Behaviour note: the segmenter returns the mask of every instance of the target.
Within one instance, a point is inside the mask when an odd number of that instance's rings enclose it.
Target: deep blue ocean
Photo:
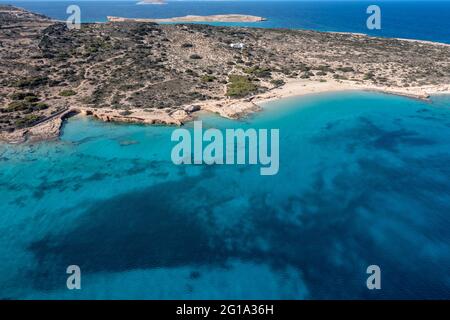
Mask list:
[[[274,176],[261,176],[256,166],[176,166],[170,161],[172,127],[113,124],[79,116],[67,120],[60,140],[18,145],[0,144],[0,299],[370,299],[414,299],[427,298],[450,299],[450,96],[434,96],[430,102],[367,92],[341,92],[285,99],[266,104],[263,111],[241,120],[229,120],[208,114],[200,116],[206,128],[276,128],[280,130],[280,172]],[[83,22],[104,21],[107,15],[135,17],[166,17],[194,14],[239,13],[261,15],[270,20],[253,26],[360,32],[383,36],[450,42],[450,2],[379,2],[382,10],[382,31],[371,32],[365,28],[367,2],[360,1],[351,3],[243,2],[182,2],[159,6],[137,6],[132,1],[70,1],[81,5]],[[63,20],[68,2],[5,1]],[[67,265],[81,266],[81,290],[68,291],[66,287]],[[366,268],[374,264],[381,267],[381,290],[368,291]]]
[[[211,115],[202,116],[205,128],[280,128],[280,172],[274,176],[260,176],[258,166],[219,166],[193,165],[177,166],[170,161],[172,127],[124,125],[102,122],[81,116],[69,119],[60,140],[26,145],[0,145],[0,298],[149,299],[325,299],[450,298],[450,96],[437,96],[430,102],[367,92],[342,92],[286,99],[267,104],[264,111],[239,121],[228,120]],[[81,291],[66,290],[66,266],[78,264],[82,272]],[[369,291],[366,286],[366,267],[373,264],[381,267],[381,290]]]
[[[69,4],[76,4],[80,6],[81,12],[81,18],[83,22],[105,22],[107,16],[116,16],[146,18],[166,18],[191,14],[196,15],[229,14],[233,13],[257,15],[268,18],[267,22],[243,24],[225,24],[272,28],[282,28],[309,29],[323,31],[356,32],[377,36],[407,38],[450,43],[450,1],[333,1],[180,1],[169,2],[165,5],[135,5],[139,0],[129,1],[21,1],[0,0],[0,3],[9,3],[62,20],[66,20],[68,16],[66,9]],[[367,30],[366,21],[369,16],[366,12],[367,6],[377,4],[381,10],[381,30]]]

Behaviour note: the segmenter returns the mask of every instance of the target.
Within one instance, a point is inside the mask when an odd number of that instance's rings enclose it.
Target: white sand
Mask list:
[[[309,94],[355,90],[374,91],[426,100],[432,94],[450,94],[450,84],[431,86],[401,88],[393,87],[381,87],[359,84],[343,81],[330,80],[323,82],[306,80],[291,80],[281,87],[269,91],[251,98],[241,99],[233,99],[227,98],[194,103],[200,107],[200,111],[204,111],[216,113],[223,117],[235,119],[260,110],[262,104],[275,100],[290,97],[301,96]],[[103,121],[174,125],[178,126],[195,118],[195,114],[184,111],[187,106],[182,106],[179,110],[169,113],[162,110],[154,110],[149,112],[142,109],[131,109],[127,115],[120,114],[120,111],[107,108],[91,108],[77,107],[67,111],[67,113],[75,111],[85,115],[91,115]],[[12,143],[20,143],[26,141],[46,140],[55,138],[59,136],[62,119],[66,114],[66,112],[60,116],[30,128],[21,129],[10,133],[4,132],[0,133],[0,140]]]

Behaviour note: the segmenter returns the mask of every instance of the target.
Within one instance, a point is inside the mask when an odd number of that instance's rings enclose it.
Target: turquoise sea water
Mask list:
[[[165,18],[192,14],[197,15],[228,14],[236,13],[255,15],[268,18],[268,21],[259,23],[230,23],[221,25],[234,25],[273,28],[308,29],[323,31],[356,32],[385,37],[394,37],[427,40],[441,42],[450,43],[450,1],[382,1],[378,0],[370,1],[359,0],[351,1],[223,1],[172,1],[165,5],[137,5],[138,0],[98,1],[42,1],[0,0],[0,3],[9,3],[65,21],[69,15],[65,12],[69,4],[76,4],[80,6],[81,12],[81,18],[83,22],[103,22],[107,20],[107,16],[116,16],[144,18]],[[369,16],[366,12],[368,5],[378,5],[381,10],[381,30],[367,30],[366,21]]]
[[[95,298],[185,298],[189,299],[240,298],[338,299],[345,298],[450,298],[450,96],[438,96],[430,103],[399,97],[363,92],[345,92],[281,100],[267,105],[264,111],[237,122],[210,115],[203,116],[204,127],[227,128],[280,128],[280,172],[274,176],[260,176],[258,166],[174,166],[170,160],[172,128],[104,123],[85,117],[70,118],[59,141],[22,145],[0,145],[0,298]],[[382,290],[370,292],[366,287],[366,267],[372,264],[380,265],[382,273]],[[82,273],[82,291],[66,290],[66,267],[72,264],[80,265]]]

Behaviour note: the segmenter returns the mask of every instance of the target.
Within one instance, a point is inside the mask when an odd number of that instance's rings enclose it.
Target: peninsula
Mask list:
[[[139,5],[161,5],[166,4],[165,0],[144,0],[137,3]]]
[[[261,17],[249,15],[229,14],[227,15],[211,15],[207,16],[189,15],[181,17],[177,17],[161,19],[154,19],[132,18],[128,18],[109,16],[107,18],[109,22],[142,22],[165,23],[178,23],[201,22],[258,22],[265,21],[268,19]]]
[[[322,32],[298,30],[225,27],[195,24],[161,24],[126,20],[83,24],[80,30],[71,30],[63,23],[11,6],[0,5],[0,139],[10,142],[53,138],[58,136],[63,119],[74,113],[92,115],[104,121],[113,121],[180,125],[192,119],[199,110],[214,112],[226,117],[236,118],[258,110],[261,102],[282,97],[337,90],[375,90],[419,98],[425,98],[432,93],[450,93],[450,45],[407,40],[370,37],[358,34]]]

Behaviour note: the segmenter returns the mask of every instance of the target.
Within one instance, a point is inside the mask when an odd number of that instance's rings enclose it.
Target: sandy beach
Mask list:
[[[256,97],[252,100],[257,104],[261,104],[273,100],[310,94],[343,91],[359,90],[362,91],[373,91],[419,99],[425,100],[429,98],[430,95],[439,94],[450,94],[450,84],[442,85],[434,85],[419,87],[398,87],[376,86],[365,84],[359,84],[348,81],[336,81],[331,79],[326,82],[322,82],[305,80],[294,80],[287,82],[284,86],[272,90]]]
[[[416,99],[427,100],[431,95],[440,94],[450,94],[450,84],[444,85],[402,88],[388,87],[380,87],[363,84],[358,84],[347,81],[336,81],[331,79],[326,82],[313,81],[309,80],[287,80],[286,84],[280,87],[271,90],[267,92],[250,98],[237,100],[225,99],[220,101],[206,102],[201,107],[202,110],[213,112],[228,118],[235,119],[260,110],[262,104],[276,100],[291,97],[300,97],[305,95],[345,91],[371,91],[402,96]]]

